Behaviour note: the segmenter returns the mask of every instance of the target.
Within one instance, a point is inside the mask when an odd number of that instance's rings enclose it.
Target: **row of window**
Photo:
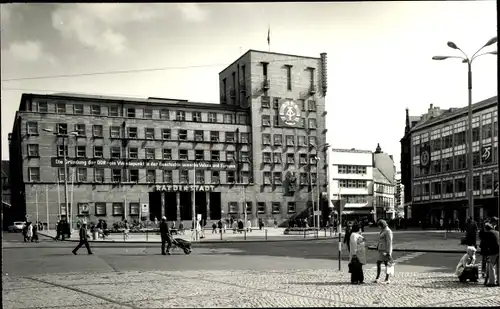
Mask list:
[[[317,140],[316,136],[305,136],[285,135],[285,145],[291,147],[297,145],[302,147],[315,146],[317,145]],[[272,135],[265,132],[262,136],[262,144],[266,145],[283,146],[283,134],[276,134]],[[271,137],[273,138],[271,141]]]
[[[348,180],[342,179],[340,180],[339,181],[339,186],[342,188],[367,188],[367,186],[368,182],[365,180]]]
[[[299,128],[302,128],[312,130],[317,129],[317,122],[316,118],[307,118],[307,123],[306,118],[302,117],[298,125]],[[261,123],[262,127],[271,127],[271,126],[277,127],[281,127],[279,123],[279,116],[274,116],[273,119],[274,121],[272,126],[271,122],[271,116],[269,115],[262,115],[261,118]],[[306,122],[307,124],[307,128],[306,126]]]
[[[110,181],[114,183],[128,182],[133,183],[154,183],[158,182],[156,170],[147,170],[144,179],[141,179],[139,169],[132,169],[128,170],[120,169],[111,169],[110,177],[105,176],[105,168],[93,168],[93,178],[92,182],[99,183],[104,183]],[[204,183],[221,184],[220,171],[210,171],[210,183],[206,178],[206,171],[202,170],[196,170],[195,182],[199,184]],[[283,181],[283,176],[282,172],[263,172],[263,185],[282,185]],[[76,168],[76,173],[72,176],[69,168],[66,174],[69,180],[73,180],[76,182],[89,182],[88,168]],[[193,174],[191,170],[183,169],[176,171],[178,174],[178,183],[183,184],[193,183]],[[310,184],[308,183],[316,184],[317,177],[317,173],[300,173],[299,184],[303,186]],[[40,167],[28,167],[28,180],[31,182],[41,182]],[[174,183],[174,171],[170,170],[162,170],[162,183]],[[236,175],[236,171],[226,171],[226,184],[234,184],[238,181]],[[240,183],[250,183],[251,178],[249,171],[241,171]],[[65,175],[64,168],[58,168],[58,178],[60,182],[64,181]]]
[[[241,203],[234,201],[228,203],[228,214],[236,214],[240,213],[243,206],[242,204],[246,204],[246,210],[247,214],[252,214],[252,202],[241,202]],[[271,214],[277,214],[281,213],[281,202],[271,202]],[[266,202],[257,202],[257,214],[266,214],[267,209]],[[295,202],[287,202],[287,213],[296,213],[296,206]],[[240,205],[242,206],[240,209]]]
[[[394,194],[395,189],[393,185],[389,185],[377,183],[375,183],[374,186],[374,192],[381,194]]]
[[[367,172],[367,168],[366,166],[346,165],[338,165],[338,173],[341,174],[366,174]]]
[[[279,164],[283,163],[283,154],[280,152],[262,152],[262,162],[265,164]],[[298,153],[299,157],[298,164],[305,165],[309,164],[313,165],[317,164],[317,159],[318,159],[316,154],[310,154],[308,159],[308,153]],[[296,164],[296,153],[286,153],[285,160],[286,158],[285,164]]]
[[[53,110],[57,114],[89,115],[96,116],[122,117],[133,118],[153,119],[183,121],[215,123],[236,124],[236,123],[245,125],[250,123],[247,115],[239,115],[237,120],[234,114],[210,112],[205,113],[197,111],[188,112],[180,110],[174,111],[167,109],[141,108],[131,107],[123,109],[119,106],[115,105],[110,105],[105,108],[101,105],[94,104],[89,106],[82,104],[71,104],[72,110],[68,109],[68,104],[62,103],[49,104],[41,101],[33,106],[31,110],[42,113],[47,113]],[[54,105],[54,109],[52,109],[51,105]]]
[[[386,210],[392,206],[393,206],[393,198],[382,196],[375,196],[373,200],[373,206],[377,208],[381,208],[386,209]]]
[[[315,100],[308,100],[307,103],[307,108],[305,100],[299,99],[293,101],[297,104],[301,111],[305,112],[306,110],[310,112],[316,112],[317,110],[317,105]],[[269,96],[261,96],[261,108],[271,108],[271,100]],[[272,108],[277,110],[280,106],[280,100],[283,98],[278,97],[274,97],[272,101]]]
[[[420,196],[445,194],[460,193],[467,191],[467,179],[465,176],[460,178],[451,179],[440,181],[442,180],[433,181],[429,183],[418,183],[414,184],[413,191],[413,195],[417,197]],[[473,180],[473,191],[486,190],[493,190],[495,185],[498,181],[498,173],[487,173],[480,175],[474,175]]]
[[[366,195],[342,195],[341,198],[346,201],[347,204],[366,204],[368,201],[368,196]]]

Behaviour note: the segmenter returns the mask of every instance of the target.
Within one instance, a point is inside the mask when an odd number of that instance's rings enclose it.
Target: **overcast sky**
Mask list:
[[[328,52],[328,91],[326,100],[328,115],[329,142],[333,147],[374,150],[378,142],[384,151],[394,155],[398,170],[400,157],[400,139],[404,131],[405,107],[409,108],[412,115],[423,114],[431,103],[442,108],[458,107],[467,105],[467,67],[458,60],[431,61],[433,55],[459,55],[457,51],[447,48],[446,42],[451,40],[468,53],[473,53],[497,33],[496,1],[373,2],[313,3],[138,4],[1,4],[1,59],[2,159],[8,159],[8,134],[12,129],[13,119],[22,93],[78,92],[83,93],[146,97],[150,96],[174,98],[216,103],[219,99],[218,72],[248,49],[267,50],[267,30],[271,24],[271,51],[319,57],[320,52]],[[478,58],[473,67],[473,100],[478,101],[497,95],[497,60],[493,55]],[[142,73],[12,81],[5,79],[95,72],[189,66],[200,67]]]

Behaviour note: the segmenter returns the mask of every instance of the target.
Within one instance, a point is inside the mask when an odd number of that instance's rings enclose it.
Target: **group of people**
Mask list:
[[[42,223],[38,222],[33,223],[31,222],[26,222],[23,227],[22,232],[24,238],[24,242],[38,242],[39,238],[38,235],[38,231],[43,229],[43,227]]]

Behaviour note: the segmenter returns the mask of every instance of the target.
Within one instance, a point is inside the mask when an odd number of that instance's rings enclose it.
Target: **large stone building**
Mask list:
[[[24,208],[27,214],[40,219],[52,223],[69,212],[74,223],[79,217],[92,221],[101,218],[111,221],[149,219],[166,215],[169,221],[190,221],[193,215],[192,208],[209,221],[228,216],[242,217],[245,204],[249,220],[281,221],[307,210],[313,199],[311,187],[326,191],[325,134],[326,55],[316,58],[264,52],[250,50],[220,73],[220,104],[197,103],[180,100],[157,98],[141,99],[63,94],[46,95],[23,94],[15,121],[11,141],[11,171],[18,174],[11,178],[20,189],[12,198]],[[64,171],[64,156],[66,150],[68,170]],[[68,212],[65,206],[65,195],[70,205]],[[68,184],[67,195],[64,184],[64,176]]]
[[[411,215],[413,219],[420,221],[426,220],[432,225],[442,218],[446,220],[455,219],[465,220],[468,215],[467,191],[469,187],[468,180],[467,157],[468,133],[468,108],[452,108],[448,110],[442,110],[431,105],[427,114],[422,116],[418,122],[411,124],[410,117],[407,111],[405,135],[401,141],[402,150],[401,159],[402,182],[404,186],[405,202],[406,207],[411,206]],[[498,187],[498,126],[497,97],[493,97],[473,105],[472,135],[473,139],[473,188],[475,208],[474,213],[474,218],[481,218],[497,214],[498,210],[495,191]]]

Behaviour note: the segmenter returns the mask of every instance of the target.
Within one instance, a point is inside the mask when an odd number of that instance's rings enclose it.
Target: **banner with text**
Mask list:
[[[67,166],[70,167],[94,168],[133,169],[160,169],[165,170],[188,169],[192,169],[195,164],[197,169],[224,170],[236,170],[236,165],[231,162],[189,161],[176,161],[154,160],[141,159],[135,160],[128,160],[124,159],[120,160],[116,159],[66,159]],[[64,167],[64,158],[51,158],[51,167]]]

